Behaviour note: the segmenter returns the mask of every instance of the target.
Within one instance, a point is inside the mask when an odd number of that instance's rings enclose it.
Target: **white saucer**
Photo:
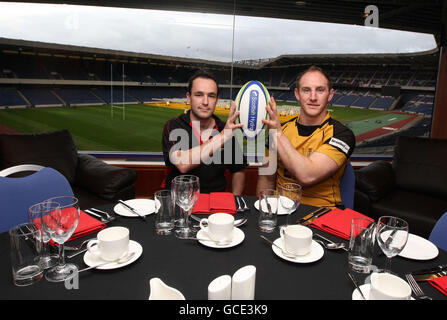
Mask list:
[[[200,243],[208,247],[215,248],[228,248],[236,246],[243,242],[245,236],[244,232],[240,229],[236,227],[234,227],[233,232],[233,237],[232,241],[228,244],[224,245],[219,245],[216,243],[212,241],[201,241],[199,240]],[[197,238],[208,239],[210,239],[206,231],[200,229],[197,233]]]
[[[360,285],[359,287],[363,294],[366,300],[369,300],[369,297],[371,286],[368,282],[367,284]],[[353,293],[352,294],[352,300],[363,300],[363,299],[357,289],[354,289]],[[415,300],[412,296],[410,300]]]
[[[429,260],[437,257],[439,253],[439,249],[433,243],[426,239],[414,234],[409,233],[407,242],[403,250],[399,254],[399,256],[406,258],[417,260]]]
[[[141,245],[137,241],[129,240],[129,253],[135,252],[133,257],[129,260],[123,263],[110,262],[110,263],[98,267],[95,269],[106,270],[115,269],[123,267],[132,263],[138,259],[142,255],[143,249]],[[87,250],[83,258],[85,264],[89,266],[94,266],[103,263],[108,262],[92,254]]]
[[[279,201],[279,205],[277,213],[277,215],[286,215],[289,213],[287,213],[288,211],[281,205],[281,201]],[[259,200],[256,200],[254,204],[254,206],[259,212]],[[275,199],[270,199],[269,202],[271,205],[276,207],[276,201],[273,200]],[[291,201],[293,200],[288,199]],[[273,201],[275,202],[272,202]]]
[[[144,216],[149,215],[155,212],[155,201],[151,199],[131,199],[124,201],[124,202],[135,209],[137,212]],[[119,203],[114,207],[114,211],[118,214],[122,216],[129,217],[139,217],[139,216],[135,214],[128,209],[123,205]]]
[[[282,251],[278,248],[276,246],[272,245],[272,249],[276,255],[285,260],[296,263],[309,263],[317,261],[322,258],[324,254],[324,250],[322,246],[318,243],[316,241],[312,240],[311,251],[307,254],[302,256],[298,256],[294,258],[287,257],[283,255]],[[283,245],[283,238],[279,238],[274,241],[274,244],[280,247],[280,248],[284,248]]]

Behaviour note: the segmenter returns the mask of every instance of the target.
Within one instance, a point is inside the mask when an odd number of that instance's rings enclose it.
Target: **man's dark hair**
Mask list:
[[[194,80],[198,78],[202,78],[209,79],[213,80],[216,84],[217,90],[217,94],[219,94],[219,86],[214,74],[207,70],[198,70],[191,76],[188,82],[188,84],[187,93],[191,94],[192,85]]]
[[[329,75],[321,68],[317,66],[313,65],[299,74],[296,81],[296,88],[299,89],[299,83],[301,79],[306,73],[311,72],[315,72],[315,71],[319,72],[323,74],[327,80],[328,84],[328,89],[331,90],[332,88],[332,81]]]

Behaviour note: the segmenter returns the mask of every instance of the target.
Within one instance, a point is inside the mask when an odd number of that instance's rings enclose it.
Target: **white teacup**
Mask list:
[[[399,277],[395,275],[388,273],[378,273],[376,272],[371,274],[370,279],[371,282],[369,298],[371,300],[409,300],[411,297],[411,288],[406,281]]]
[[[224,240],[228,240],[232,239],[233,235],[234,222],[234,218],[232,215],[225,213],[214,213],[207,218],[209,219],[202,219],[200,223],[200,228],[206,232],[211,239],[217,241]],[[205,221],[207,224],[207,226],[204,226]]]
[[[284,244],[284,249],[288,252],[300,256],[305,255],[309,253],[311,249],[313,232],[310,228],[300,225],[290,225],[280,229],[280,234]]]
[[[124,227],[117,226],[104,229],[97,234],[97,240],[93,240],[89,242],[87,246],[87,250],[93,255],[98,257],[106,261],[113,261],[117,260],[126,254],[127,254],[129,247],[129,229]]]

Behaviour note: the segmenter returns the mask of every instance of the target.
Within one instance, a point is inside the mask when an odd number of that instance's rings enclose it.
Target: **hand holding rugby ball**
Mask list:
[[[262,120],[270,118],[265,108],[270,98],[268,91],[263,84],[257,81],[250,81],[241,88],[237,96],[235,101],[237,109],[240,113],[236,122],[237,123],[241,123],[244,125],[240,128],[247,139],[255,139],[265,126]]]

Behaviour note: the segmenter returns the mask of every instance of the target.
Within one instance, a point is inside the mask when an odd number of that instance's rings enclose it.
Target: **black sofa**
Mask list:
[[[112,166],[90,155],[78,153],[76,146],[68,129],[57,131],[32,134],[0,134],[0,170],[22,164],[34,164],[53,168],[63,174],[69,181],[75,195],[79,200],[81,209],[88,208],[115,202],[119,199],[130,199],[135,197],[135,189],[134,184],[138,176],[133,169]]]
[[[392,163],[382,160],[376,161],[356,171],[355,209],[375,219],[385,215],[395,216],[405,219],[409,224],[410,232],[428,238],[432,229],[437,221],[447,209],[447,140],[399,136],[394,151]]]

